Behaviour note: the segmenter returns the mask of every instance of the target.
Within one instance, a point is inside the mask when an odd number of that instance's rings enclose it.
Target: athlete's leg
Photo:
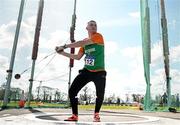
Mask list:
[[[103,102],[104,98],[105,89],[106,81],[106,72],[104,71],[99,73],[96,75],[96,79],[95,77],[93,81],[95,83],[96,91],[96,97],[97,95],[95,109],[95,113],[98,113],[99,112]]]
[[[88,75],[86,71],[85,72],[84,70],[79,73],[79,74],[74,80],[69,90],[69,95],[70,101],[72,108],[72,113],[76,115],[78,114],[78,99],[76,97],[78,93],[89,81]]]

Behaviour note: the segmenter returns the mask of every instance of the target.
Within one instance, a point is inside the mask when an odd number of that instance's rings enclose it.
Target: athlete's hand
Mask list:
[[[64,47],[62,46],[56,46],[55,51],[58,53],[60,53],[64,51]]]

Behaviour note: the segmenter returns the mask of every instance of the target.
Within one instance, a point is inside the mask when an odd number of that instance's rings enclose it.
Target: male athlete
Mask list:
[[[88,38],[70,44],[66,44],[63,46],[56,47],[56,52],[60,54],[69,58],[79,60],[85,55],[85,64],[83,69],[79,70],[79,74],[77,76],[74,80],[69,90],[69,95],[70,101],[72,108],[72,116],[64,120],[67,121],[78,121],[78,102],[77,95],[80,90],[88,83],[92,81],[95,85],[96,91],[96,102],[94,116],[94,122],[100,122],[100,118],[99,114],[101,106],[103,102],[105,90],[106,78],[106,74],[104,60],[104,43],[103,36],[99,33],[97,33],[97,25],[95,21],[92,20],[87,23],[87,27],[86,28],[88,32]],[[76,47],[80,47],[78,54],[72,54],[64,52],[63,50],[67,48],[78,48]]]

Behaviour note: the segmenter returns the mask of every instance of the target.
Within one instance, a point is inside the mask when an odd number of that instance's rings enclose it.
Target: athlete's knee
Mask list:
[[[104,93],[100,93],[102,94],[99,94],[96,96],[96,100],[103,100],[104,98]]]
[[[74,90],[70,88],[68,92],[69,94],[69,98],[72,99],[76,97],[77,95]]]
[[[76,103],[77,103],[78,99],[77,94],[73,93],[75,92],[69,91],[69,97],[71,101],[71,102]]]

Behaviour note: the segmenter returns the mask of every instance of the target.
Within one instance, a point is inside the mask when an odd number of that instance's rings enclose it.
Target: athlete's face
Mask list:
[[[88,31],[88,32],[92,33],[96,33],[97,31],[97,26],[96,22],[88,22],[88,24],[86,28]]]

